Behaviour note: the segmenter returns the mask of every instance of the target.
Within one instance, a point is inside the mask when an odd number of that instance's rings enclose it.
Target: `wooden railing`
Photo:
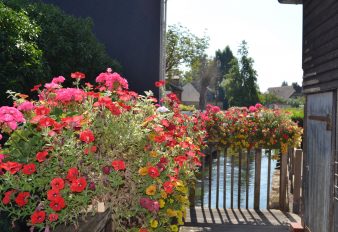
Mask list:
[[[201,175],[200,179],[201,183],[201,193],[199,201],[202,206],[206,206],[212,209],[212,201],[216,208],[244,208],[252,208],[248,202],[253,202],[253,209],[260,209],[261,199],[261,191],[266,191],[266,208],[269,208],[271,191],[272,187],[271,182],[272,171],[275,167],[271,167],[272,155],[273,155],[271,150],[260,149],[231,151],[226,148],[221,150],[217,150],[210,145],[203,160],[202,159]],[[281,156],[280,167],[279,196],[279,210],[288,211],[289,205],[289,193],[293,193],[294,204],[293,207],[294,212],[299,212],[301,188],[301,173],[302,151],[297,149],[290,149],[289,153]],[[267,162],[267,175],[264,177],[261,176],[262,166],[262,152],[265,151],[265,162]],[[254,182],[253,189],[253,194],[250,194],[250,175],[253,171],[254,175],[252,179]],[[266,178],[266,189],[261,189],[261,178]],[[216,188],[212,192],[212,187]],[[235,175],[237,179],[235,184]],[[230,174],[230,179],[227,173]],[[206,198],[205,194],[209,195]],[[223,171],[222,177],[221,170]],[[213,168],[213,162],[215,163]]]

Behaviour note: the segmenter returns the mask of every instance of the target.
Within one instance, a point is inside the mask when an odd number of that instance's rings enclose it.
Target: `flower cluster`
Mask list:
[[[208,105],[207,109],[205,113],[201,113],[200,117],[206,122],[206,126],[209,136],[207,141],[216,143],[219,146],[226,146],[233,149],[249,149],[253,148],[282,149],[284,154],[288,147],[296,147],[300,146],[303,130],[296,123],[292,121],[290,115],[279,109],[269,109],[264,107],[260,104],[256,104],[255,106],[245,107],[235,107],[231,108],[226,111],[222,111],[216,106]]]
[[[141,96],[128,89],[128,81],[110,69],[96,78],[97,86],[87,83],[83,88],[78,87],[86,76],[79,72],[72,73],[71,78],[75,79],[75,88],[65,88],[61,85],[66,79],[61,76],[53,78],[51,82],[44,85],[37,85],[31,90],[37,92],[39,96],[37,101],[28,101],[26,96],[15,94],[15,102],[13,107],[4,106],[0,108],[0,132],[9,134],[9,139],[0,150],[0,211],[9,212],[13,221],[18,219],[25,220],[31,228],[50,230],[63,223],[76,223],[81,216],[97,208],[101,201],[113,211],[114,223],[119,231],[178,231],[178,226],[182,224],[188,204],[189,186],[193,180],[195,172],[201,164],[200,160],[206,134],[204,126],[197,113],[190,116],[181,113],[177,97],[171,93],[162,99],[162,106],[156,105],[157,101],[151,94]],[[157,87],[163,86],[165,82],[158,82]]]

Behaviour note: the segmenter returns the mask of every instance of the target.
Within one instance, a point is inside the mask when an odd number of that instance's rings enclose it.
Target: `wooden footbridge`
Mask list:
[[[187,214],[185,226],[180,228],[180,232],[215,231],[227,231],[238,232],[236,231],[265,232],[272,231],[277,232],[288,231],[291,223],[301,224],[301,219],[299,215],[301,207],[301,189],[302,151],[298,149],[289,150],[288,154],[281,155],[280,169],[275,170],[275,166],[272,167],[273,156],[279,156],[270,150],[257,149],[252,151],[246,151],[230,152],[226,149],[222,151],[214,151],[210,150],[203,161],[201,169],[201,175],[195,189],[195,196],[191,197],[192,206]],[[262,156],[264,160],[264,166],[262,166]]]

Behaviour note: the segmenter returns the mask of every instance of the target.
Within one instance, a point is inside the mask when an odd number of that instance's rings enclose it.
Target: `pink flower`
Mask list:
[[[258,109],[254,106],[250,106],[249,109],[250,112],[256,112],[257,110]]]
[[[108,73],[102,73],[96,78],[96,82],[98,83],[102,83],[106,86],[107,86],[109,90],[115,90],[128,89],[128,84],[127,80],[122,77],[117,73],[116,72],[112,73],[106,72]]]
[[[0,135],[0,139],[1,141],[3,137],[1,133]]]
[[[263,107],[262,104],[258,103],[254,106],[258,109],[259,109]]]
[[[30,111],[34,109],[34,107],[33,103],[29,102],[30,101],[26,101],[20,105],[17,109],[21,111]]]
[[[85,74],[80,72],[74,72],[76,73],[71,73],[71,78],[78,79],[84,79],[85,78]]]
[[[0,107],[0,124],[2,123],[9,127],[10,129],[14,130],[17,128],[17,124],[20,123],[25,122],[25,120],[21,112],[17,109],[13,107],[3,106],[4,107]]]
[[[51,82],[52,83],[47,83],[43,86],[47,89],[56,89],[61,87],[59,84]]]
[[[55,100],[65,103],[68,103],[72,101],[82,102],[85,96],[85,92],[83,90],[75,88],[66,88],[62,89],[56,90],[56,96]]]
[[[0,154],[0,163],[2,163],[2,162],[5,158],[6,156],[4,154]]]
[[[62,76],[57,76],[59,77],[55,77],[52,79],[52,83],[59,84],[64,82],[65,80],[66,79]]]

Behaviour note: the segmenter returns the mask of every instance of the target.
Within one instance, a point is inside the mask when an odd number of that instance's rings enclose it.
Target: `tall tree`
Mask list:
[[[256,70],[253,68],[254,60],[250,57],[248,55],[248,48],[247,41],[243,40],[238,51],[240,58],[240,68],[241,72],[240,73],[244,83],[245,96],[243,105],[247,106],[256,104],[259,100],[258,95],[257,74]]]
[[[239,59],[234,58],[230,63],[231,67],[228,74],[225,75],[225,79],[222,84],[222,87],[224,88],[226,99],[227,97],[230,106],[247,106],[255,104],[259,101],[258,94],[257,77],[257,73],[253,66],[254,60],[248,56],[248,50],[246,41],[242,41],[242,42],[238,51]]]
[[[180,25],[169,25],[166,35],[166,74],[169,79],[178,73],[180,73],[180,66],[184,65],[189,66],[193,64],[197,60],[201,59],[204,55],[207,48],[209,44],[209,38],[205,36],[203,37],[199,37],[191,33],[187,28]]]
[[[283,81],[281,86],[283,87],[284,86],[288,86],[287,80],[286,82],[285,80]]]
[[[224,79],[226,74],[228,74],[230,70],[231,66],[231,62],[234,57],[233,53],[228,45],[221,51],[222,50],[217,50],[215,54],[215,58],[218,63],[219,67],[220,74],[216,84],[216,91],[217,95],[216,97],[217,101],[221,101],[223,104],[223,108],[227,108],[228,104],[227,105],[227,100],[225,97],[224,89],[220,87],[220,86]]]

